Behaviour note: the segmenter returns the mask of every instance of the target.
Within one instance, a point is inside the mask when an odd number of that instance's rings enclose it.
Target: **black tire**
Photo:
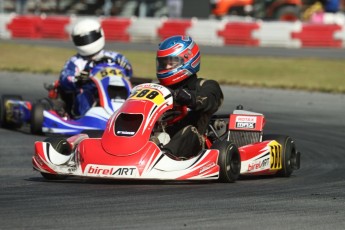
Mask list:
[[[89,138],[101,138],[103,136],[104,130],[85,130],[80,133],[82,134],[87,134]]]
[[[153,81],[153,79],[152,78],[136,77],[131,77],[131,83],[134,87],[135,86],[146,83],[152,83]]]
[[[71,147],[65,138],[59,137],[50,137],[44,140],[44,142],[46,142],[50,143],[53,148],[58,152],[64,155],[70,155],[72,151]],[[66,175],[62,175],[46,173],[41,172],[41,174],[45,179],[50,180],[62,180],[68,177]]]
[[[44,110],[48,110],[52,108],[52,105],[49,100],[45,99],[43,99],[33,104],[31,112],[30,129],[31,133],[37,135],[42,135],[43,133],[42,129],[44,118],[43,112]]]
[[[286,177],[290,177],[292,173],[294,168],[293,164],[296,164],[297,157],[298,153],[294,142],[291,137],[284,135],[278,135],[272,134],[270,135],[265,135],[263,136],[263,140],[274,140],[278,142],[278,143],[282,145],[282,169],[276,174],[279,176]]]
[[[217,142],[211,146],[211,149],[218,149],[219,151],[218,164],[220,167],[219,178],[220,182],[227,183],[231,183],[235,182],[238,178],[240,174],[241,166],[241,161],[239,151],[235,144],[231,143],[233,142],[223,141],[221,141]]]
[[[288,6],[283,6],[278,9],[274,16],[275,19],[282,21],[289,21],[293,22],[299,20],[300,18],[300,11],[298,7],[297,6],[287,5]]]
[[[23,100],[22,96],[18,95],[2,95],[0,101],[0,123],[1,127],[9,129],[17,129],[21,127],[22,125],[23,124],[18,124],[8,121],[6,121],[6,111],[5,102],[10,99],[19,100]]]

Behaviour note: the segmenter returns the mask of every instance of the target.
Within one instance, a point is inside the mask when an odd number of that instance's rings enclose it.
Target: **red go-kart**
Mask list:
[[[159,144],[166,144],[169,140],[169,136],[165,131],[165,127],[172,125],[184,116],[189,111],[184,107],[178,111],[173,109],[173,96],[169,89],[155,83],[147,83],[136,86],[129,97],[119,109],[109,119],[105,130],[97,138],[84,133],[67,138],[53,137],[35,143],[35,152],[32,158],[33,167],[47,179],[63,179],[70,176],[117,179],[154,180],[219,180],[223,182],[235,182],[240,175],[274,175],[290,176],[294,169],[298,169],[300,164],[300,154],[291,138],[283,135],[263,135],[263,129],[265,121],[263,114],[237,109],[232,114],[216,115],[212,118],[205,136],[206,144],[204,149],[188,159],[181,159],[161,150]]]

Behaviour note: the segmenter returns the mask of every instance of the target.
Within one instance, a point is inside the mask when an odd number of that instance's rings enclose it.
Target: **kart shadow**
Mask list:
[[[112,179],[92,178],[88,178],[73,176],[72,176],[62,180],[61,179],[57,180],[48,180],[42,177],[32,177],[24,180],[27,180],[25,181],[37,182],[52,183],[75,184],[95,184],[108,185],[106,184],[113,185],[173,185],[180,185],[178,184],[184,185],[188,184],[189,185],[193,185],[193,184],[197,185],[202,184],[219,183],[218,181],[212,180],[183,180],[185,181],[179,180],[146,180],[124,179]]]
[[[241,175],[238,179],[237,181],[248,181],[265,180],[272,180],[274,179],[285,178],[280,176],[274,175],[254,175],[256,176],[252,175]]]
[[[214,184],[216,183],[221,184],[225,184],[221,182],[216,180],[156,180],[152,179],[152,180],[146,179],[148,180],[139,179],[141,180],[131,179],[114,179],[94,178],[90,178],[75,176],[68,176],[67,178],[63,179],[49,180],[39,176],[37,177],[33,177],[26,179],[26,181],[37,182],[52,183],[75,184],[95,184],[108,185],[106,184],[113,185],[180,185],[184,185],[189,184],[187,185]],[[281,179],[282,177],[271,175],[249,176],[245,176],[241,175],[236,182],[246,181],[269,180]]]

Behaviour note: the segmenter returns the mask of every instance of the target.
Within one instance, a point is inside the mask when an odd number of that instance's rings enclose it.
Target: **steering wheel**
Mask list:
[[[83,71],[88,71],[89,73],[92,69],[94,67],[99,64],[104,63],[110,63],[115,61],[110,57],[106,56],[101,57],[100,59],[96,60],[90,60],[87,62]]]
[[[188,107],[186,106],[176,106],[174,110],[167,111],[163,116],[165,116],[166,117],[162,119],[162,122],[164,122],[168,125],[171,125],[179,121],[185,117],[188,113]]]
[[[101,57],[101,58],[97,60],[93,60],[92,63],[93,61],[94,66],[102,63],[111,63],[115,61],[111,58],[112,57],[105,56]]]

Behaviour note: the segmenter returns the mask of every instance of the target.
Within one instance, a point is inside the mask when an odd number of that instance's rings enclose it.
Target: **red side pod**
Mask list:
[[[219,165],[217,164],[219,152],[218,150],[207,150],[208,152],[206,157],[192,167],[196,169],[191,172],[179,178],[176,179],[181,180],[192,179],[195,177],[209,177],[214,175],[214,174],[219,172]]]
[[[253,145],[249,145],[243,146],[238,148],[240,153],[241,159],[241,161],[245,161],[249,160],[266,151],[269,151],[268,143],[271,141],[262,141],[264,142],[257,143]]]

